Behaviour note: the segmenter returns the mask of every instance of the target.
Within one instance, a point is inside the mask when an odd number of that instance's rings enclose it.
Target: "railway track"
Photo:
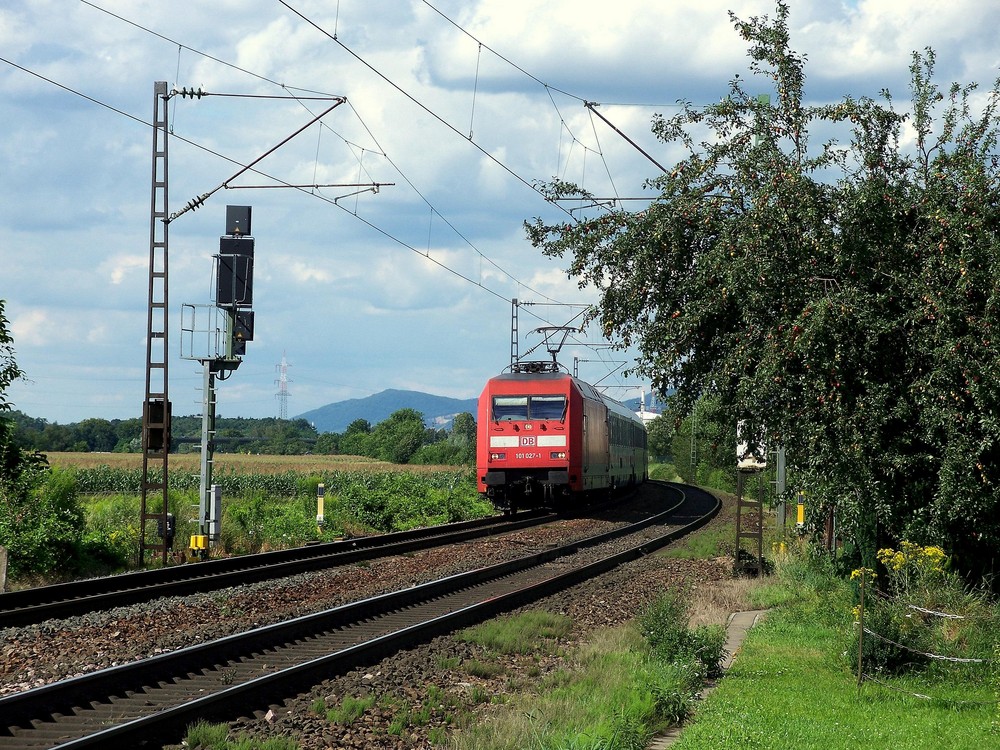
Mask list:
[[[654,550],[706,523],[718,510],[718,502],[700,493],[688,498],[678,488],[670,488],[677,499],[663,512],[619,529],[494,566],[479,569],[133,663],[0,698],[0,748],[156,747],[179,739],[192,721],[230,719],[274,704],[331,676],[434,636],[482,620],[580,582]]]
[[[525,512],[513,516],[488,518],[282,550],[45,586],[0,594],[0,628],[33,624],[54,618],[60,618],[142,602],[165,596],[181,596],[266,580],[449,544],[550,522],[557,517],[552,513]]]

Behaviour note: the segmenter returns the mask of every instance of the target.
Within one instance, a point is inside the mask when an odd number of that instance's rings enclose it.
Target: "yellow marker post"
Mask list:
[[[805,507],[804,500],[805,496],[803,491],[798,493],[797,514],[796,528],[799,532],[804,531],[805,523]]]
[[[317,487],[317,514],[316,518],[317,530],[320,535],[325,524],[324,511],[325,487],[323,483],[319,483]]]

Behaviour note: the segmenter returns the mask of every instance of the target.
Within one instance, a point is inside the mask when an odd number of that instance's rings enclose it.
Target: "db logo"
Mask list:
[[[522,436],[521,439],[521,443],[520,443],[522,447],[532,446],[536,445],[536,436]]]

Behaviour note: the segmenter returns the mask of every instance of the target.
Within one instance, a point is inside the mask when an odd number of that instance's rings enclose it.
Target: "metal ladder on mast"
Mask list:
[[[167,103],[169,98],[166,82],[154,82],[154,95],[151,200],[146,348],[145,389],[142,418],[142,464],[139,553],[139,565],[144,565],[147,550],[160,555],[165,566],[168,558],[167,528],[168,502],[168,458],[170,447],[170,425],[171,411],[168,393],[168,223],[167,213],[168,193]],[[160,499],[158,503],[152,501],[158,494]]]

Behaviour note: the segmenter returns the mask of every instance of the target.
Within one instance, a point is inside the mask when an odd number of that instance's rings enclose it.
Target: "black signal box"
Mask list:
[[[228,205],[226,211],[226,234],[232,236],[252,236],[251,221],[251,206],[238,206]]]
[[[221,237],[216,292],[216,304],[223,307],[251,307],[253,292],[253,265],[254,241],[252,237],[227,237]]]
[[[254,312],[249,310],[241,310],[235,313],[233,335],[234,339],[242,341],[252,341],[254,333]]]

